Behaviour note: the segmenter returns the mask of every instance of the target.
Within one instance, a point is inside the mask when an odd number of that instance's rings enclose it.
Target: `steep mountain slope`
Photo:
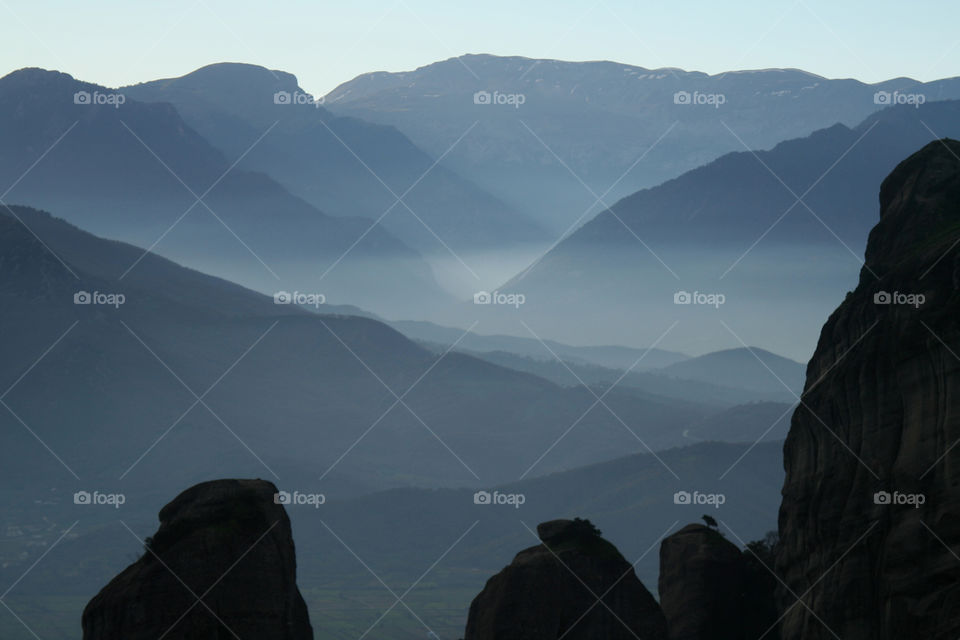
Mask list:
[[[585,321],[610,340],[626,344],[651,344],[678,320],[677,326],[657,346],[692,353],[715,350],[717,344],[756,345],[797,360],[806,360],[815,343],[815,330],[854,280],[873,219],[876,186],[906,155],[940,135],[960,137],[960,101],[946,101],[896,107],[877,113],[853,129],[838,125],[779,145],[770,151],[733,153],[657,187],[634,194],[588,222],[501,290],[526,294],[523,314],[530,325],[555,327],[549,336],[567,341]]]
[[[710,353],[664,367],[659,372],[668,376],[718,385],[728,385],[760,392],[772,393],[784,391],[784,386],[798,394],[802,391],[804,376],[804,367],[800,363],[762,349],[752,348],[739,348]]]
[[[533,337],[521,337],[509,335],[490,335],[473,332],[461,339],[464,330],[438,325],[429,321],[387,321],[391,326],[414,340],[441,345],[445,347],[456,344],[466,350],[482,352],[502,351],[535,358],[553,358],[551,351],[566,361],[624,370],[632,366],[639,371],[667,366],[688,358],[684,354],[653,348],[646,349],[614,345],[580,346],[569,345],[550,340],[541,341]]]
[[[957,290],[960,279],[960,141],[942,140],[930,143],[898,165],[880,187],[880,221],[870,234],[861,280],[823,327],[816,353],[810,362],[802,404],[795,413],[784,449],[786,476],[779,519],[781,543],[776,565],[785,582],[783,637],[790,640],[841,637],[846,639],[953,638],[960,634],[960,567],[954,550],[960,542],[957,513],[959,503],[956,441],[960,434],[960,297]]]
[[[311,100],[292,74],[247,64],[213,64],[178,78],[158,80],[119,89],[126,95],[140,101],[172,103],[188,123],[231,158],[240,156],[249,144],[270,127],[270,133],[240,161],[243,168],[266,172],[294,193],[321,209],[337,215],[382,218],[384,227],[424,253],[447,253],[444,243],[458,253],[546,240],[545,233],[536,223],[443,166],[433,164],[444,155],[444,149],[429,157],[396,129],[351,118],[335,116],[317,102],[297,102]],[[410,210],[395,201],[401,195]]]
[[[295,196],[267,176],[233,167],[237,156],[228,159],[186,124],[170,104],[141,103],[109,89],[75,80],[67,74],[26,68],[0,78],[0,181],[4,186],[4,201],[58,210],[72,222],[95,233],[154,248],[160,254],[262,291],[295,290],[322,293],[331,303],[353,303],[383,312],[415,309],[445,300],[428,266],[418,254],[378,227],[368,231],[372,221],[329,217]],[[255,136],[242,140],[245,149],[257,141]]]
[[[853,80],[832,80],[792,68],[728,72],[712,76],[678,69],[648,69],[612,62],[572,62],[486,55],[465,55],[402,73],[366,73],[338,87],[326,96],[326,105],[335,112],[393,125],[434,156],[442,153],[474,123],[478,123],[447,158],[455,169],[511,202],[519,203],[559,233],[595,203],[595,197],[571,173],[583,180],[596,195],[604,195],[608,204],[641,188],[653,186],[742,147],[738,137],[752,149],[764,149],[839,122],[851,127],[887,103],[920,93],[928,101],[960,98],[960,81],[954,78],[924,84],[904,77],[870,85]]]

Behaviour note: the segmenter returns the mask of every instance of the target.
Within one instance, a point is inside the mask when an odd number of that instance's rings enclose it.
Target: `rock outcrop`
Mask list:
[[[660,604],[666,618],[671,640],[756,640],[773,640],[777,638],[776,623],[778,618],[774,596],[777,581],[765,566],[748,551],[742,551],[715,530],[699,524],[691,524],[664,539],[661,544],[659,586]]]
[[[289,521],[282,506],[274,503],[275,485],[261,480],[220,480],[198,484],[182,493],[160,511],[160,526],[141,558],[118,575],[87,605],[82,618],[84,640],[155,640],[159,637],[202,640],[238,638],[264,640],[311,640],[313,636],[305,604],[297,588],[295,554]]]
[[[960,438],[960,142],[944,140],[931,143],[901,163],[883,182],[880,192],[881,220],[871,232],[859,284],[827,321],[809,366],[803,400],[794,415],[784,450],[786,475],[779,521],[778,573],[784,578],[782,635],[785,640],[841,638],[848,640],[923,638],[931,640],[960,638],[960,446],[955,446]]]
[[[566,640],[667,640],[666,622],[654,598],[635,575],[633,568],[612,544],[602,538],[587,520],[555,520],[538,525],[538,535],[544,543],[521,551],[507,567],[490,579],[470,607],[465,640],[555,640],[562,637]]]

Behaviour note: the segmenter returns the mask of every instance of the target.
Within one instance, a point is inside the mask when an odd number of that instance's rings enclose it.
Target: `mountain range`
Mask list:
[[[172,103],[187,123],[230,158],[243,156],[239,166],[248,170],[266,172],[293,193],[331,215],[382,219],[382,226],[424,254],[439,254],[450,259],[449,251],[464,255],[482,249],[506,249],[515,244],[546,242],[547,234],[531,219],[450,170],[443,161],[445,153],[426,154],[394,127],[374,124],[357,118],[336,116],[298,85],[294,75],[246,64],[214,64],[178,78],[158,80],[117,89],[136,101]],[[261,142],[244,155],[249,143],[268,130]]]
[[[463,139],[446,157],[451,167],[507,201],[524,209],[556,233],[561,233],[587,212],[596,212],[639,189],[656,185],[735,150],[767,149],[784,140],[801,137],[839,122],[851,128],[881,107],[922,95],[925,101],[960,98],[960,79],[951,78],[925,83],[902,77],[868,85],[853,79],[830,79],[797,69],[731,71],[714,75],[674,68],[649,69],[610,61],[581,62],[486,55],[464,55],[405,72],[372,72],[343,83],[325,96],[325,105],[336,113],[395,126],[435,158],[463,135]]]
[[[816,325],[856,282],[868,233],[876,216],[876,187],[905,155],[939,136],[960,136],[960,101],[942,101],[916,106],[897,106],[880,111],[853,128],[838,124],[799,139],[785,141],[768,151],[743,151],[732,153],[656,187],[628,196],[589,221],[500,289],[525,294],[524,321],[539,332],[550,325],[552,338],[571,341],[585,321],[602,330],[609,340],[626,344],[653,344],[663,335],[658,347],[696,353],[719,343],[733,346],[758,345],[802,361],[816,340]],[[483,316],[489,330],[510,326],[512,314],[502,307]]]
[[[419,254],[369,220],[334,217],[321,212],[265,174],[243,170],[189,126],[170,103],[142,103],[107,88],[75,80],[67,74],[27,68],[0,78],[0,180],[5,186],[3,200],[57,211],[67,220],[91,232],[132,243],[207,272],[226,277],[263,292],[300,291],[315,293],[336,304],[351,303],[382,311],[408,311],[447,300],[428,265]],[[142,250],[118,274],[135,273]],[[114,104],[102,103],[113,95]],[[255,144],[254,136],[242,144]],[[407,292],[417,290],[416,300]]]

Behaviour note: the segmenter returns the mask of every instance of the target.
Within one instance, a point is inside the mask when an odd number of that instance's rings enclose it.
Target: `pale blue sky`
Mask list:
[[[717,2],[713,0],[630,2],[623,0],[585,0],[578,2],[516,0],[469,3],[452,0],[404,0],[319,2],[299,1],[257,2],[206,0],[132,1],[0,0],[0,75],[28,65],[65,70],[78,78],[111,86],[183,74],[211,62],[234,61],[254,63],[295,73],[306,90],[319,95],[365,71],[405,70],[464,53],[486,53],[579,60],[605,59],[648,67],[671,66],[714,73],[743,68],[796,67],[830,77],[853,77],[870,82],[901,75],[924,80],[960,75],[960,3],[955,0],[887,1],[808,0]]]

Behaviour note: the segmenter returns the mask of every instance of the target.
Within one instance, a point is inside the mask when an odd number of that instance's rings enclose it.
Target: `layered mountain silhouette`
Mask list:
[[[783,638],[812,639],[840,636],[848,639],[922,637],[947,639],[960,633],[957,547],[960,537],[955,516],[957,501],[956,442],[960,432],[957,394],[960,303],[957,284],[960,277],[960,142],[947,139],[932,142],[899,164],[880,188],[880,221],[871,232],[860,282],[824,325],[817,350],[810,362],[802,404],[795,413],[784,449],[786,474],[779,520],[781,541],[776,566],[783,579]]]
[[[603,208],[596,195],[610,204],[640,188],[651,187],[742,147],[765,150],[784,140],[804,136],[839,122],[850,128],[884,106],[921,94],[926,101],[960,98],[960,81],[954,78],[924,84],[904,77],[869,85],[850,79],[829,79],[797,69],[734,71],[713,75],[672,68],[649,69],[612,62],[579,62],[484,55],[463,55],[403,73],[369,72],[337,87],[326,96],[326,105],[335,112],[395,126],[433,156],[440,154],[475,123],[465,138],[446,158],[456,170],[509,201],[517,203],[560,233],[592,207]]]
[[[770,151],[733,153],[675,179],[625,198],[584,225],[501,290],[523,292],[527,299],[523,312],[533,327],[550,322],[559,328],[553,337],[569,341],[587,317],[593,327],[602,326],[609,339],[630,345],[630,339],[651,344],[677,320],[677,326],[658,346],[696,353],[708,345],[761,346],[797,360],[805,359],[815,343],[815,329],[855,280],[868,233],[874,221],[876,187],[900,160],[939,135],[960,136],[960,101],[942,101],[916,106],[898,106],[876,113],[853,129],[839,124],[801,139],[783,142]]]
[[[188,125],[170,103],[142,103],[115,90],[75,80],[67,74],[28,68],[0,78],[0,181],[4,186],[4,201],[54,210],[73,223],[95,233],[133,243],[197,268],[230,278],[261,291],[296,290],[320,293],[330,302],[351,303],[386,312],[402,312],[447,300],[428,266],[417,253],[371,221],[329,216],[297,197],[266,175],[234,166],[243,153],[227,157]],[[255,146],[259,133],[248,138],[237,132],[240,146]],[[136,255],[124,269],[135,270]]]
[[[56,345],[4,400],[55,451],[69,451],[67,465],[78,475],[141,482],[156,476],[201,477],[211,473],[262,473],[284,465],[294,474],[331,472],[353,490],[412,484],[446,486],[477,482],[506,482],[534,469],[539,474],[612,458],[627,452],[683,445],[683,429],[718,411],[718,407],[615,387],[599,404],[599,390],[563,386],[460,353],[439,354],[416,344],[377,320],[350,316],[318,315],[185,268],[149,253],[122,281],[117,276],[143,252],[137,247],[97,238],[43,212],[16,206],[0,216],[4,262],[2,333],[5,337],[2,378],[12,385],[39,355]],[[23,487],[40,473],[71,483],[70,473],[10,415],[4,415],[18,442],[5,450],[4,476]]]
[[[447,154],[442,150],[429,156],[393,127],[373,124],[354,118],[334,116],[300,87],[292,74],[247,64],[214,64],[177,78],[149,82],[119,89],[135,100],[172,103],[188,123],[230,158],[239,157],[251,142],[269,129],[270,133],[241,159],[240,167],[269,174],[294,193],[324,211],[341,216],[358,216],[381,219],[383,226],[423,253],[467,252],[494,247],[504,249],[516,244],[545,241],[547,235],[535,222],[437,162]]]

